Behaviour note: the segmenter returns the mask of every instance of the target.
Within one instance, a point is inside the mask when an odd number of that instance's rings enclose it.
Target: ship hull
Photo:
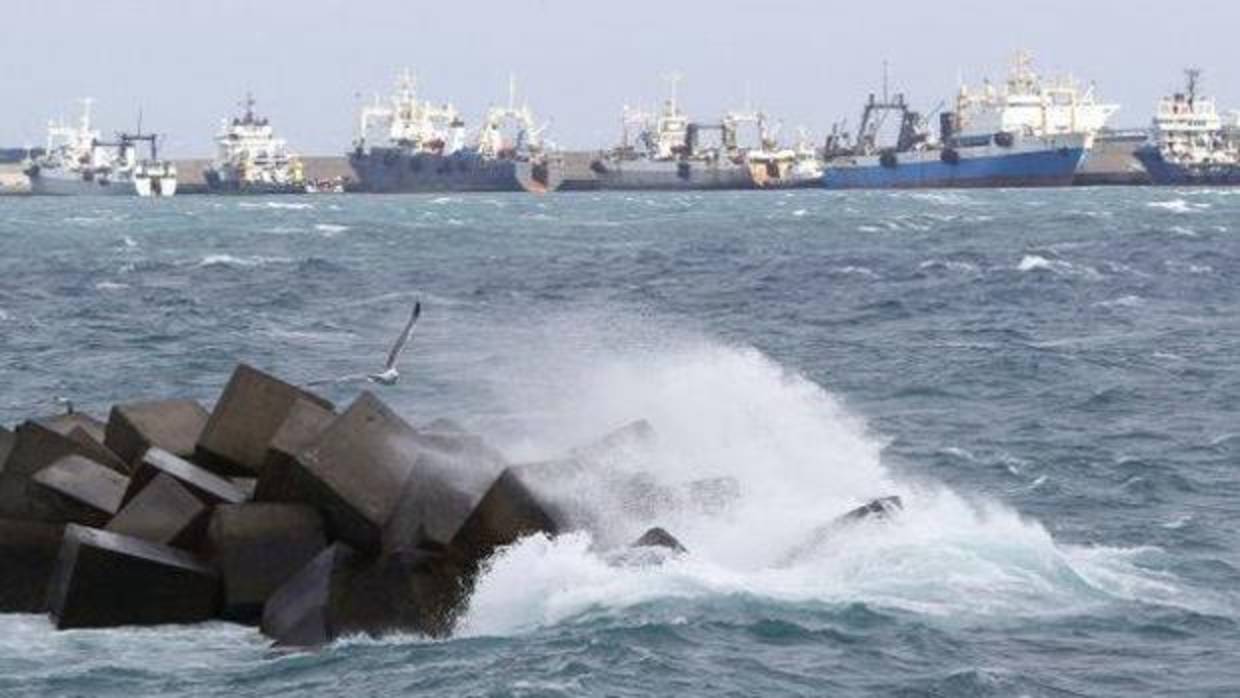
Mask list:
[[[205,170],[204,177],[207,192],[212,194],[247,195],[303,194],[307,192],[305,183],[243,182],[233,179],[223,178],[216,170]]]
[[[1203,165],[1191,166],[1168,162],[1156,148],[1146,147],[1138,150],[1135,154],[1149,175],[1151,184],[1167,186],[1240,186],[1240,165]]]
[[[563,182],[563,168],[557,159],[536,163],[530,161],[483,157],[471,151],[444,155],[429,153],[410,153],[396,148],[374,148],[367,152],[350,154],[350,164],[357,175],[361,191],[375,193],[523,192],[543,193],[557,190]]]
[[[41,196],[137,196],[138,194],[133,182],[128,180],[86,180],[78,178],[51,176],[41,173],[30,174],[30,194]]]
[[[747,166],[728,163],[721,164],[696,161],[666,161],[597,159],[590,165],[596,176],[597,188],[603,190],[733,190],[758,188]]]
[[[1084,136],[1029,140],[1006,148],[994,145],[956,150],[957,158],[953,163],[938,149],[897,154],[894,163],[884,164],[879,156],[851,158],[845,162],[830,162],[823,176],[823,184],[830,189],[1010,188],[1070,186],[1087,153]]]

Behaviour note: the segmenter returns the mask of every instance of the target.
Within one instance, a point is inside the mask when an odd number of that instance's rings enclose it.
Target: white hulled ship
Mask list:
[[[772,136],[766,115],[750,108],[725,113],[719,123],[704,123],[691,120],[681,108],[677,98],[678,74],[668,77],[670,95],[658,112],[624,108],[621,121],[622,132],[620,145],[600,154],[590,165],[600,189],[672,190],[683,189],[746,189],[806,184],[797,174],[805,172],[805,154],[780,148]],[[743,148],[738,139],[739,130],[747,126],[757,127],[757,144]],[[708,134],[718,134],[710,144],[705,141]]]
[[[1145,167],[1153,183],[1166,185],[1203,184],[1240,184],[1240,120],[1234,114],[1229,124],[1219,113],[1214,100],[1198,94],[1201,71],[1188,69],[1186,90],[1161,99],[1154,118],[1149,143],[1137,151],[1137,157]]]
[[[997,88],[987,81],[979,90],[973,90],[962,84],[957,97],[957,113],[961,126],[980,131],[1005,132],[1023,132],[1035,136],[1082,134],[1086,136],[1086,148],[1091,147],[1095,137],[1119,109],[1119,105],[1100,103],[1096,100],[1093,84],[1083,90],[1072,76],[1045,79],[1033,70],[1031,53],[1021,51],[1015,55],[1008,78],[1003,86]]]
[[[203,172],[208,190],[217,193],[305,193],[307,188],[302,164],[298,158],[289,152],[285,140],[276,137],[268,120],[256,115],[253,109],[255,102],[251,95],[247,95],[242,116],[226,120],[216,138],[217,152],[214,162]]]
[[[91,126],[91,99],[83,101],[83,113],[76,127],[60,122],[49,123],[47,146],[44,153],[28,162],[25,171],[30,181],[31,193],[37,195],[111,195],[172,196],[176,193],[177,175],[175,164],[157,158],[157,137],[153,134],[117,133],[117,140],[109,142],[101,140],[99,131]],[[139,143],[148,143],[149,157],[141,160],[138,155]]]
[[[515,191],[545,192],[557,190],[562,182],[563,170],[560,156],[544,145],[542,138],[544,128],[536,127],[529,105],[516,106],[514,86],[510,83],[510,100],[508,106],[489,109],[475,141],[469,144],[464,122],[456,108],[450,104],[436,105],[418,98],[414,78],[407,70],[388,103],[377,102],[361,109],[355,148],[348,158],[364,191],[389,193],[400,192]],[[383,145],[371,145],[371,133],[381,129]],[[515,128],[515,133],[506,133],[505,128]]]

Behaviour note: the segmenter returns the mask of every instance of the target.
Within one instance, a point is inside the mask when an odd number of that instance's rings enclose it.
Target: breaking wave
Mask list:
[[[510,397],[517,404],[542,406],[540,418],[520,426],[525,437],[509,448],[529,461],[549,457],[575,442],[642,417],[656,432],[652,446],[610,455],[606,466],[639,477],[657,491],[684,492],[703,480],[731,482],[736,496],[726,507],[706,510],[684,497],[652,515],[648,507],[617,507],[606,484],[575,488],[572,505],[592,510],[605,525],[588,533],[528,538],[495,554],[479,582],[458,631],[467,636],[509,635],[599,614],[620,614],[637,605],[663,599],[754,598],[774,603],[865,604],[940,617],[1035,616],[1073,612],[1101,604],[1134,599],[1184,603],[1177,579],[1144,569],[1137,563],[1152,550],[1084,547],[1058,543],[1040,523],[1028,519],[1000,503],[954,492],[940,485],[896,476],[882,463],[884,441],[828,391],[752,349],[700,341],[633,352],[581,351],[581,344],[524,367],[523,381]],[[691,552],[660,565],[614,565],[613,550],[655,524],[669,529]],[[899,494],[906,509],[891,521],[870,521],[822,536],[823,525],[872,498]]]

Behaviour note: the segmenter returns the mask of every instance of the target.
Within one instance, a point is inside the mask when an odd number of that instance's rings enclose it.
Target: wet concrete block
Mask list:
[[[209,417],[209,413],[196,401],[185,399],[163,400],[136,402],[117,405],[112,408],[106,425],[104,444],[125,462],[134,463],[153,445],[180,457],[188,459],[193,456],[198,440]]]
[[[561,532],[562,526],[556,519],[555,511],[542,502],[523,481],[520,468],[507,468],[497,479],[469,515],[451,541],[450,548],[455,558],[471,572],[498,547],[512,544],[522,537],[538,533],[554,536]]]
[[[196,549],[203,537],[210,514],[210,507],[175,478],[165,473],[159,473],[147,482],[120,510],[105,527],[108,531],[133,537],[164,545],[190,550]]]
[[[125,476],[79,455],[67,455],[31,476],[32,487],[28,487],[28,495],[37,501],[31,503],[45,509],[43,520],[78,523],[90,526],[102,527],[117,513],[130,479]]]
[[[508,465],[502,456],[479,438],[469,433],[428,433],[420,431],[410,447],[416,452],[413,467],[402,491],[395,512],[383,531],[383,549],[386,553],[415,548],[445,550]],[[499,497],[510,493],[513,506],[519,498],[515,490],[503,490]],[[496,510],[500,510],[504,505],[498,504]]]
[[[664,529],[660,527],[654,527],[645,532],[644,534],[631,544],[631,547],[639,548],[644,547],[655,547],[668,549],[676,553],[686,553],[687,549],[674,536]]]
[[[64,525],[51,523],[0,519],[0,613],[40,613],[47,610],[47,590],[60,548]]]
[[[223,617],[234,620],[251,621],[259,619],[265,602],[277,589],[318,555],[327,545],[321,515],[313,508],[303,505],[275,503],[248,503],[237,505],[220,505],[215,508],[208,527],[204,549],[221,576]]]
[[[57,629],[198,622],[208,620],[215,614],[219,578],[210,566],[186,552],[124,535],[71,524],[66,528],[48,593],[49,612]]]
[[[344,543],[334,543],[325,549],[277,589],[268,599],[263,609],[261,631],[278,645],[289,646],[314,646],[329,642],[341,633],[338,611],[342,599],[359,566],[359,555],[354,549]]]
[[[433,637],[445,637],[450,633],[467,594],[459,569],[442,554],[423,550],[408,550],[380,557],[357,566],[342,592],[333,599],[332,614],[336,631],[341,634],[365,634],[376,636],[397,632],[421,634]]]
[[[80,426],[75,426],[67,433],[67,437],[77,443],[88,457],[122,474],[128,475],[132,473],[132,465],[125,462],[100,441],[96,439],[92,432]]]
[[[834,525],[846,525],[872,519],[881,520],[890,518],[903,509],[902,501],[899,496],[889,496],[873,500],[842,515],[835,520]]]
[[[253,476],[261,473],[271,441],[298,400],[306,400],[328,410],[334,409],[330,402],[242,363],[236,368],[211,414],[197,443],[196,459],[204,465],[225,475]]]
[[[297,501],[301,498],[295,489],[295,481],[290,474],[297,468],[297,454],[314,443],[336,417],[335,413],[314,402],[299,399],[290,407],[287,417],[272,439],[253,496],[254,501]]]
[[[131,500],[159,474],[165,474],[175,479],[203,502],[209,505],[225,503],[236,504],[247,500],[247,494],[229,480],[156,447],[151,447],[143,456],[127,490],[124,500],[126,504]]]
[[[312,445],[301,452],[287,486],[304,502],[320,508],[324,513],[331,536],[367,553],[377,553],[381,547],[383,531],[395,513],[418,453],[417,435],[413,428],[369,392],[365,392],[322,432]]]
[[[15,439],[13,432],[3,427],[0,427],[0,471],[3,471],[4,465],[13,446]]]

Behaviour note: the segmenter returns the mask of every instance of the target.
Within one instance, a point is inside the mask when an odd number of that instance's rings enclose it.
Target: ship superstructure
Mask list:
[[[140,126],[136,133],[118,133],[116,141],[104,141],[91,122],[91,99],[83,99],[83,113],[75,127],[62,121],[49,123],[47,144],[43,154],[27,163],[25,172],[29,179],[31,193],[37,195],[110,195],[173,196],[177,187],[177,174],[175,164],[158,158],[157,137],[153,134],[142,134]],[[139,158],[139,146],[145,142],[149,149],[147,158]]]
[[[296,156],[290,153],[285,140],[275,136],[273,128],[267,119],[256,115],[254,109],[255,101],[251,95],[246,96],[243,115],[225,121],[216,139],[217,153],[213,163],[203,173],[209,191],[220,193],[305,193],[306,185],[302,164]]]
[[[1032,56],[1027,52],[1019,52],[1014,59],[1007,81],[999,88],[987,81],[979,90],[961,85],[956,102],[956,111],[961,127],[976,131],[1007,132],[1022,132],[1037,136],[1049,136],[1081,133],[1087,136],[1086,147],[1091,146],[1095,136],[1118,110],[1120,106],[1097,102],[1092,85],[1084,89],[1070,76],[1044,80],[1032,67]]]
[[[380,192],[509,191],[545,192],[557,189],[562,179],[562,168],[557,154],[544,146],[542,135],[545,127],[537,127],[529,105],[516,106],[515,83],[510,82],[510,97],[508,106],[488,109],[475,141],[468,144],[465,122],[452,104],[435,104],[418,98],[414,76],[407,71],[399,80],[396,91],[386,103],[379,101],[362,109],[359,114],[358,135],[349,159],[364,191]],[[376,131],[381,145],[370,144]]]
[[[1161,99],[1154,119],[1148,145],[1138,150],[1137,154],[1154,184],[1240,184],[1240,123],[1235,114],[1227,121],[1219,113],[1214,100],[1199,94],[1201,70],[1186,70],[1187,84],[1185,90]]]

